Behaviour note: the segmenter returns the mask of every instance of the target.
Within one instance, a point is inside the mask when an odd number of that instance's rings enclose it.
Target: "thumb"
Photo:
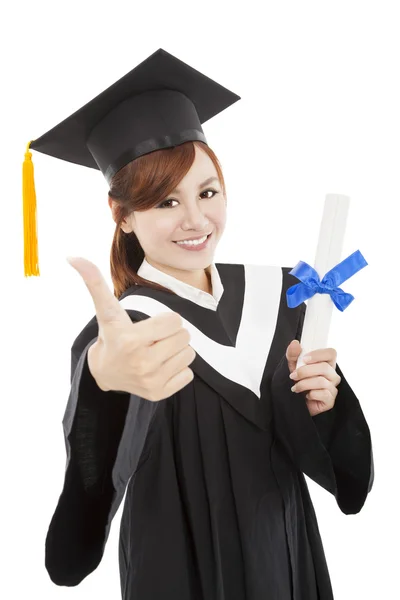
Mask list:
[[[286,352],[286,356],[290,373],[292,373],[296,368],[298,357],[300,356],[302,349],[300,342],[297,340],[293,340],[287,348]]]
[[[97,266],[89,260],[82,257],[67,257],[68,263],[80,274],[86,285],[92,297],[95,306],[96,314],[100,333],[100,328],[112,324],[121,324],[124,326],[132,324],[130,317],[120,304],[118,300],[111,291],[101,272]]]

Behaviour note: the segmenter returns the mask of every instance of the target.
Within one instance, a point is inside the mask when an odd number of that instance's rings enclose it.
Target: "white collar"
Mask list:
[[[212,290],[212,295],[189,284],[185,283],[170,275],[161,271],[153,266],[144,258],[142,263],[137,272],[143,278],[160,284],[174,292],[180,296],[188,299],[202,306],[216,310],[220,299],[224,290],[219,274],[214,262],[210,266]]]

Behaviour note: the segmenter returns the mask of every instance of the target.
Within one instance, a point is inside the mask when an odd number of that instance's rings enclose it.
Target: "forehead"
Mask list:
[[[215,176],[218,181],[218,174],[212,161],[208,155],[202,150],[196,147],[196,153],[194,161],[191,167],[184,177],[180,181],[174,191],[178,191],[182,188],[186,186],[199,185],[210,178]]]

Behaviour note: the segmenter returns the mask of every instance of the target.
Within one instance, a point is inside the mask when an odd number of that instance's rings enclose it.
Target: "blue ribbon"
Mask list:
[[[343,312],[349,305],[354,300],[354,296],[345,292],[338,286],[368,264],[359,250],[357,250],[326,273],[321,281],[316,270],[304,261],[300,261],[289,273],[298,278],[302,282],[289,287],[286,293],[287,303],[291,309],[299,305],[305,300],[317,293],[326,294],[330,294],[332,300],[337,308]]]

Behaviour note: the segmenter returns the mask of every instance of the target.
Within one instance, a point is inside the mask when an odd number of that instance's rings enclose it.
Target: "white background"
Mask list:
[[[221,161],[228,192],[228,221],[214,258],[215,262],[272,264],[292,267],[301,259],[313,265],[325,193],[350,195],[351,201],[342,259],[359,248],[369,264],[341,286],[356,298],[344,313],[334,309],[329,345],[338,351],[338,362],[361,403],[373,440],[376,473],[374,487],[359,515],[343,515],[333,496],[308,479],[326,554],[336,600],[398,598],[399,522],[398,514],[399,434],[399,354],[398,295],[400,162],[399,4],[395,2],[316,1],[288,2],[176,2],[83,2],[53,3],[37,0],[10,4],[2,9],[1,56],[1,123],[2,211],[0,220],[1,318],[1,544],[2,568],[0,595],[8,600],[39,596],[43,599],[116,599],[120,597],[117,546],[122,505],[115,517],[103,559],[98,568],[74,588],[54,586],[44,567],[44,540],[64,482],[65,448],[61,423],[69,393],[70,347],[81,329],[95,314],[91,297],[79,274],[64,260],[67,255],[82,255],[96,262],[111,285],[109,254],[114,227],[107,201],[108,186],[99,171],[79,167],[33,151],[38,209],[40,277],[24,278],[21,182],[21,167],[27,142],[45,133],[161,47],[236,93],[243,98],[203,126],[207,140]]]

